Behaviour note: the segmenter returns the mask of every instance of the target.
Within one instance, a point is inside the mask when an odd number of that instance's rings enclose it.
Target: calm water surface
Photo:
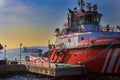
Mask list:
[[[3,77],[0,78],[0,80],[85,80],[87,79],[82,79],[73,77],[69,78],[70,77],[63,77],[55,78],[41,75],[31,74],[21,74],[23,75],[20,74],[18,75],[7,75]]]
[[[52,78],[44,76],[39,75],[38,77],[38,75],[30,74],[25,74],[23,75],[13,75],[7,76],[8,75],[4,76],[6,77],[0,78],[0,80],[52,80]]]

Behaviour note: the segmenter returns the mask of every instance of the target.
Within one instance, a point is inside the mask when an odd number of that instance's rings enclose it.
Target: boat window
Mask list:
[[[84,37],[81,37],[81,40],[84,40]]]
[[[94,17],[94,23],[95,23],[99,24],[100,20],[100,16],[98,15]]]
[[[100,20],[100,16],[98,15],[94,15],[89,14],[85,15],[85,24],[99,24]]]
[[[93,20],[92,15],[86,15],[85,18],[85,24],[92,24],[93,22]]]
[[[78,25],[80,25],[84,24],[84,16],[80,16],[78,19]]]
[[[68,42],[71,42],[71,39],[68,39]]]

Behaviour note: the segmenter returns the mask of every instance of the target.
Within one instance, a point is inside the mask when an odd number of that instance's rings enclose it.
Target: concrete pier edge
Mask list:
[[[21,64],[23,65],[18,64],[14,65],[8,64],[10,65],[0,65],[0,76],[2,74],[6,74],[11,72],[12,75],[13,71],[15,73],[16,72],[29,73],[33,73],[45,75],[54,77],[67,76],[76,75],[80,75],[85,74],[84,70],[85,72],[85,67],[84,66],[80,66],[68,67],[59,67],[55,68],[43,67],[35,66],[25,65]]]

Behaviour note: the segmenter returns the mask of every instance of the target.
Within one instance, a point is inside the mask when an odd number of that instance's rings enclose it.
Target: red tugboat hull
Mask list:
[[[50,57],[51,62],[58,62],[70,64],[82,64],[86,66],[89,72],[100,73],[120,73],[120,48],[109,48],[111,49],[103,48],[75,48],[73,49],[69,49],[65,52],[67,53],[63,53],[62,51],[58,50],[53,50]]]

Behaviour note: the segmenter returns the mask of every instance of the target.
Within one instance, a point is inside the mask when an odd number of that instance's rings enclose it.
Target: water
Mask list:
[[[8,77],[8,75],[4,77],[1,77],[0,80],[88,80],[86,79],[85,79],[81,78],[83,79],[79,78],[75,78],[74,76],[68,77],[57,77],[57,78],[46,76],[35,74],[21,74],[23,75],[19,74],[20,75],[17,74],[15,75],[9,75]],[[92,80],[93,80],[93,79],[92,78]]]
[[[18,60],[20,60],[20,49],[19,48],[15,48],[13,49],[7,49],[6,52],[6,58],[9,60],[15,60],[15,58]],[[28,47],[28,49],[31,48],[30,49],[32,48],[35,49],[33,48],[38,49],[42,49],[44,53],[45,52],[48,51],[48,47],[46,46],[32,46],[34,47]],[[36,53],[23,53],[24,49],[24,48],[21,49],[22,53],[21,52],[22,55],[21,56],[22,60],[25,60],[25,56],[33,54],[38,54]],[[0,50],[0,60],[3,59],[4,59],[4,50]]]
[[[111,77],[113,76],[104,77],[100,78],[102,77],[94,77],[86,78],[74,77],[76,76],[63,77],[55,78],[41,75],[33,74],[21,74],[23,75],[19,74],[19,76],[17,73],[16,75],[12,75],[8,76],[8,75],[4,77],[3,76],[2,78],[0,74],[0,80],[120,80],[120,77]]]
[[[0,78],[0,80],[52,80],[52,78],[50,77],[40,75],[30,74],[21,74],[23,75],[20,74],[18,75],[13,75],[7,76]]]
[[[20,60],[20,52],[9,52],[11,53],[7,52],[6,55],[7,60],[15,60],[15,58],[18,60]],[[25,56],[33,54],[33,53],[25,53],[21,53],[21,59],[24,60],[25,60]],[[3,60],[4,58],[4,53],[0,53],[0,60]],[[34,54],[38,54],[36,53],[34,53]]]
[[[48,76],[37,74],[31,74],[33,73],[29,74],[31,73],[24,74],[26,73],[20,74],[22,73],[18,74],[12,74],[1,76],[0,74],[0,80],[85,80],[87,79],[82,79],[84,78],[80,79],[80,77],[78,78],[79,77],[75,78],[74,76],[68,77],[58,77],[56,78]]]

